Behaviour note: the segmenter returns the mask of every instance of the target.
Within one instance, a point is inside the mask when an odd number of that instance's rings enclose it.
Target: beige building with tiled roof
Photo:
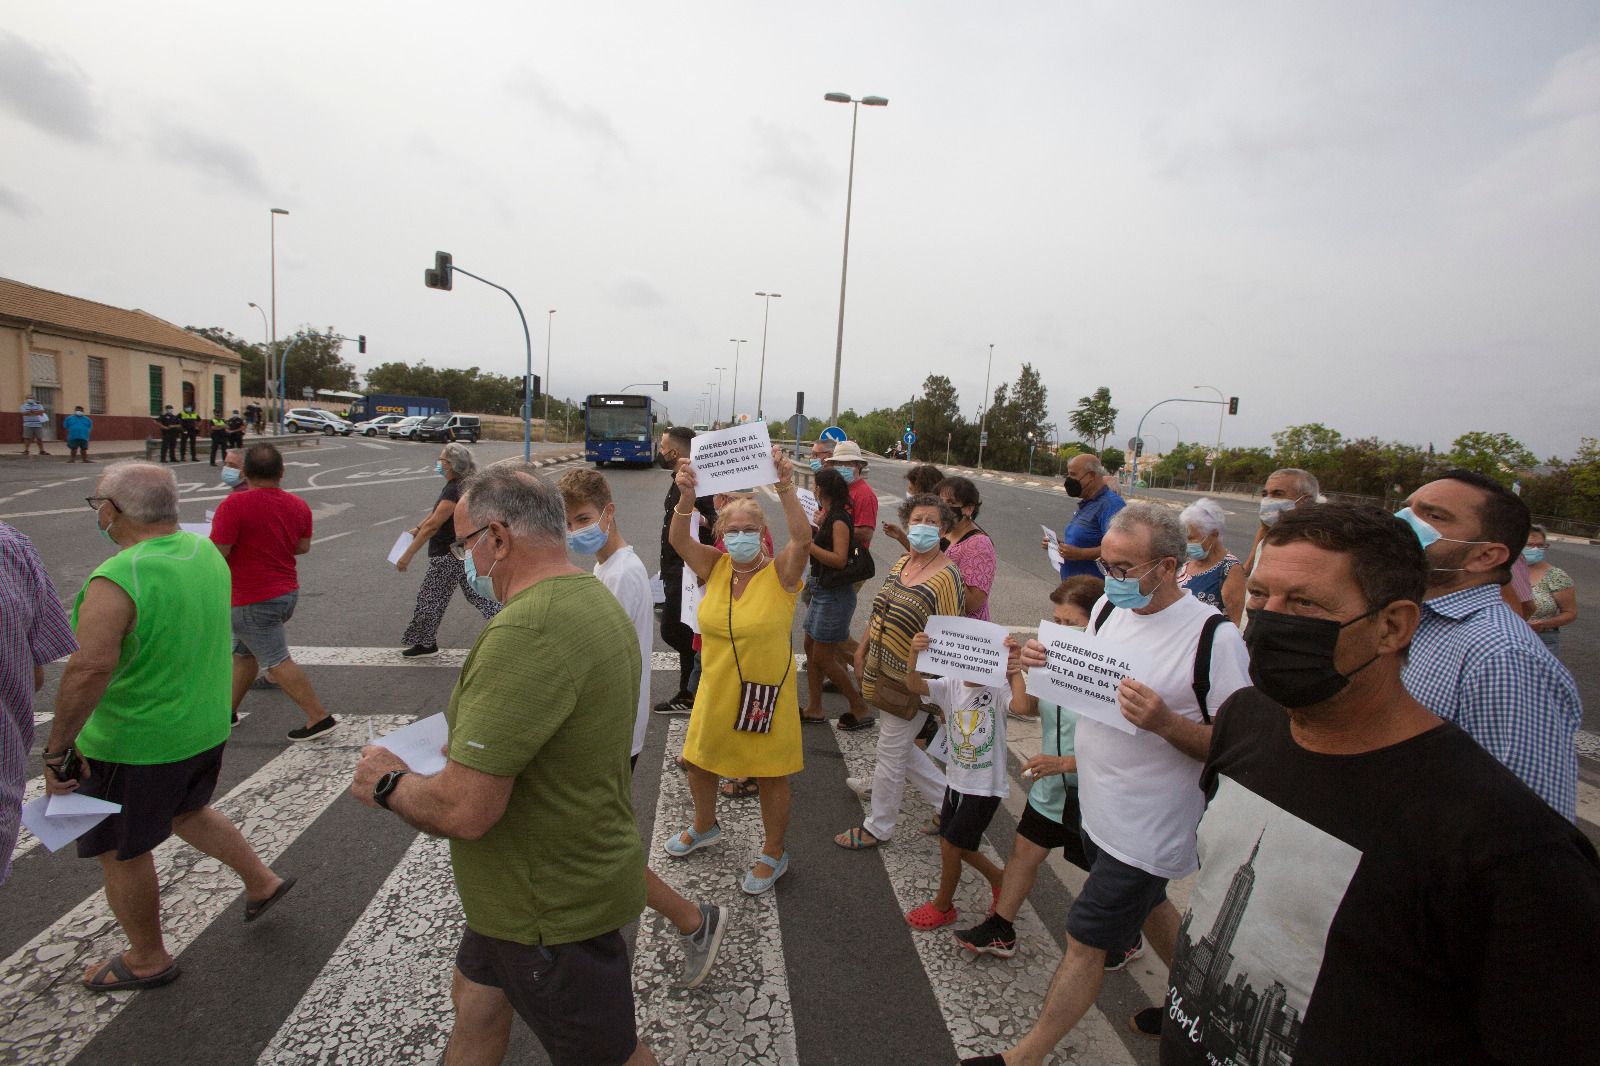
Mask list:
[[[180,409],[189,402],[205,417],[217,408],[229,413],[240,406],[240,360],[234,352],[143,311],[124,309],[0,278],[0,442],[20,440],[22,401],[32,395],[49,411],[52,440],[61,437],[61,417],[81,404],[94,421],[93,437],[100,440],[137,439],[152,435],[151,417],[170,404]]]

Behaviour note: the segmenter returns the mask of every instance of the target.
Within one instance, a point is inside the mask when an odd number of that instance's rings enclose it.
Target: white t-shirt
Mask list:
[[[1199,783],[1202,765],[1151,731],[1141,730],[1131,735],[1081,715],[1075,736],[1083,828],[1100,848],[1120,860],[1161,878],[1183,878],[1197,869],[1196,830],[1205,806]],[[1106,620],[1102,635],[1138,649],[1153,673],[1134,678],[1154,689],[1174,712],[1196,723],[1203,721],[1193,688],[1194,658],[1204,620],[1218,612],[1186,592],[1177,602],[1152,615],[1141,615],[1129,610],[1114,610]],[[1214,635],[1207,706],[1211,715],[1233,692],[1250,686],[1247,653],[1239,632],[1230,622],[1223,622]],[[1102,599],[1091,613],[1091,629],[1106,600]]]
[[[1006,714],[1010,705],[1010,689],[1004,686],[969,686],[956,678],[927,678],[930,694],[928,699],[944,711],[949,754],[946,770],[948,787],[964,795],[1006,797],[1009,791],[1005,732]]]
[[[654,620],[653,599],[648,571],[631,546],[624,546],[602,563],[596,563],[593,573],[614,595],[628,614],[636,631],[641,653],[641,679],[631,755],[637,756],[642,749],[650,711],[649,703]]]

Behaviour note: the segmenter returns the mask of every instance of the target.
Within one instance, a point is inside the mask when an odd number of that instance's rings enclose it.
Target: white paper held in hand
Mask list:
[[[820,506],[819,502],[811,490],[799,487],[796,491],[796,496],[803,509],[808,523],[812,522]]]
[[[123,805],[75,792],[50,796],[46,809],[46,816],[52,818],[91,815],[104,816],[119,812]]]
[[[38,839],[47,850],[54,852],[77,839],[100,823],[110,812],[50,816],[46,811],[52,796],[42,795],[22,806],[21,821]],[[121,810],[119,805],[109,804],[115,810]]]
[[[766,423],[748,423],[697,434],[690,443],[690,461],[696,476],[696,493],[702,497],[774,484],[778,479],[772,456],[772,442]]]
[[[448,740],[448,725],[442,712],[412,723],[379,738],[374,742],[401,758],[413,772],[423,776],[431,776],[443,770],[448,761],[442,750]]]
[[[413,542],[414,536],[408,531],[404,531],[399,535],[386,560],[392,565],[397,564],[401,557]]]
[[[1050,527],[1041,525],[1044,535],[1047,560],[1050,566],[1058,573],[1063,561],[1059,553],[1059,543],[1056,533]]]
[[[918,673],[936,676],[952,677],[985,685],[1002,686],[1006,684],[1006,665],[1008,653],[1004,643],[1008,631],[1003,627],[987,621],[957,616],[936,615],[929,618],[924,630],[930,641],[929,647],[918,655]]]
[[[1040,624],[1038,640],[1046,648],[1046,666],[1028,669],[1026,688],[1028,693],[1130,734],[1135,734],[1139,731],[1121,712],[1116,690],[1122,679],[1147,673],[1139,653],[1123,644],[1073,629],[1044,618]]]

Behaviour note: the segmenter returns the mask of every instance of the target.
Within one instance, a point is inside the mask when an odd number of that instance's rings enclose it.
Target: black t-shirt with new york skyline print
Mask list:
[[[1231,697],[1221,708],[1201,784],[1210,799],[1198,832],[1201,868],[1180,930],[1165,1004],[1161,1051],[1162,1066],[1312,1066],[1600,1062],[1600,1043],[1589,1023],[1600,960],[1600,862],[1587,839],[1458,728],[1448,723],[1389,748],[1348,757],[1313,753],[1293,742],[1286,711],[1252,688]]]

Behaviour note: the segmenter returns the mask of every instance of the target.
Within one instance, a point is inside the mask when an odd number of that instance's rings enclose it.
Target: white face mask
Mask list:
[[[1286,499],[1266,497],[1261,500],[1259,505],[1260,519],[1263,525],[1270,527],[1276,524],[1282,514],[1297,507],[1298,499]]]

